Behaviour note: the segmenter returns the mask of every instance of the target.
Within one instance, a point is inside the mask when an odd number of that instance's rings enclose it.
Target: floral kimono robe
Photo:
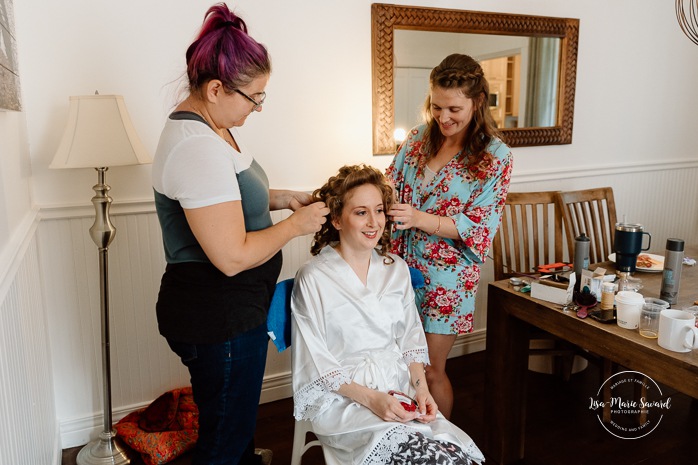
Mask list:
[[[493,139],[487,149],[488,157],[491,162],[472,171],[454,158],[437,173],[433,180],[424,185],[426,159],[420,152],[425,125],[412,129],[387,170],[387,175],[397,190],[397,201],[425,212],[452,218],[461,238],[456,240],[434,236],[416,228],[393,231],[393,251],[404,259],[410,266],[420,270],[424,275],[426,286],[416,291],[416,299],[426,332],[441,334],[464,334],[472,331],[475,296],[480,277],[480,265],[485,260],[499,225],[509,187],[512,165],[512,157],[509,147],[498,139]]]
[[[311,420],[314,432],[322,443],[326,463],[330,465],[367,464],[389,464],[393,452],[409,440],[409,433],[415,431],[444,443],[457,445],[469,458],[463,462],[441,461],[437,463],[470,463],[471,459],[480,461],[484,458],[469,436],[439,414],[436,420],[426,425],[415,421],[407,423],[386,422],[362,405],[335,392],[343,383],[354,382],[386,392],[393,388],[414,396],[408,367],[411,362],[429,363],[425,335],[415,306],[409,271],[404,261],[394,256],[395,263],[386,264],[383,257],[374,251],[371,259],[366,287],[346,262],[330,245],[298,270],[291,299],[294,412],[295,419]]]

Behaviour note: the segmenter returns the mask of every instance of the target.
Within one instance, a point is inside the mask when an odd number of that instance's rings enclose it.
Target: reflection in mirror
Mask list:
[[[421,112],[428,88],[428,74],[446,55],[456,52],[471,55],[482,63],[491,88],[490,108],[507,142],[511,147],[571,143],[572,135],[579,21],[575,19],[403,6],[384,4],[372,4],[373,88],[373,146],[375,155],[391,154],[395,151],[394,129],[410,129],[422,121]]]
[[[561,39],[553,37],[537,37],[467,34],[427,31],[394,30],[394,107],[395,129],[409,129],[422,122],[422,111],[428,90],[430,72],[445,57],[453,53],[468,54],[481,63],[490,87],[490,111],[499,128],[536,127],[555,127],[557,111],[557,94]]]

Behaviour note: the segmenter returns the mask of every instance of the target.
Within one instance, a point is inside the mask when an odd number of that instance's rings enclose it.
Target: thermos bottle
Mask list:
[[[684,241],[680,239],[672,238],[667,239],[665,256],[660,295],[660,299],[664,300],[672,305],[677,304],[684,251]]]
[[[582,270],[588,269],[589,263],[589,256],[590,240],[583,231],[580,235],[575,238],[573,268],[574,266],[575,280],[574,290],[579,291],[581,282]]]

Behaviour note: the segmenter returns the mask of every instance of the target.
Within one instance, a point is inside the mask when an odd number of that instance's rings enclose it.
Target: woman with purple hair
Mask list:
[[[319,231],[329,211],[322,202],[312,202],[309,193],[269,189],[267,175],[243,143],[237,130],[251,113],[262,110],[271,64],[266,48],[248,35],[246,23],[221,2],[207,10],[201,31],[186,53],[189,94],[175,109],[166,122],[155,154],[152,173],[156,208],[162,231],[167,266],[162,279],[156,307],[159,331],[189,370],[194,398],[199,410],[199,437],[191,465],[228,465],[269,463],[270,457],[263,458],[255,451],[253,439],[268,345],[265,321],[270,302],[282,264],[281,248],[291,239]],[[273,225],[270,210],[289,209],[294,212],[286,219]]]

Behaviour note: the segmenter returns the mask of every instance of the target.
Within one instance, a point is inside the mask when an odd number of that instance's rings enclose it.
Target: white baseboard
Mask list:
[[[65,449],[84,445],[93,440],[97,439],[103,430],[103,414],[76,418],[66,421],[60,423],[61,448]],[[130,413],[134,411],[146,408],[152,402],[146,402],[112,410],[112,423],[116,423]]]
[[[470,333],[458,336],[454,345],[449,354],[448,358],[452,358],[485,350],[486,346],[486,328],[478,329]]]
[[[290,371],[283,373],[278,373],[269,377],[265,377],[263,384],[260,401],[261,404],[292,397],[293,395],[292,380],[292,376]]]

